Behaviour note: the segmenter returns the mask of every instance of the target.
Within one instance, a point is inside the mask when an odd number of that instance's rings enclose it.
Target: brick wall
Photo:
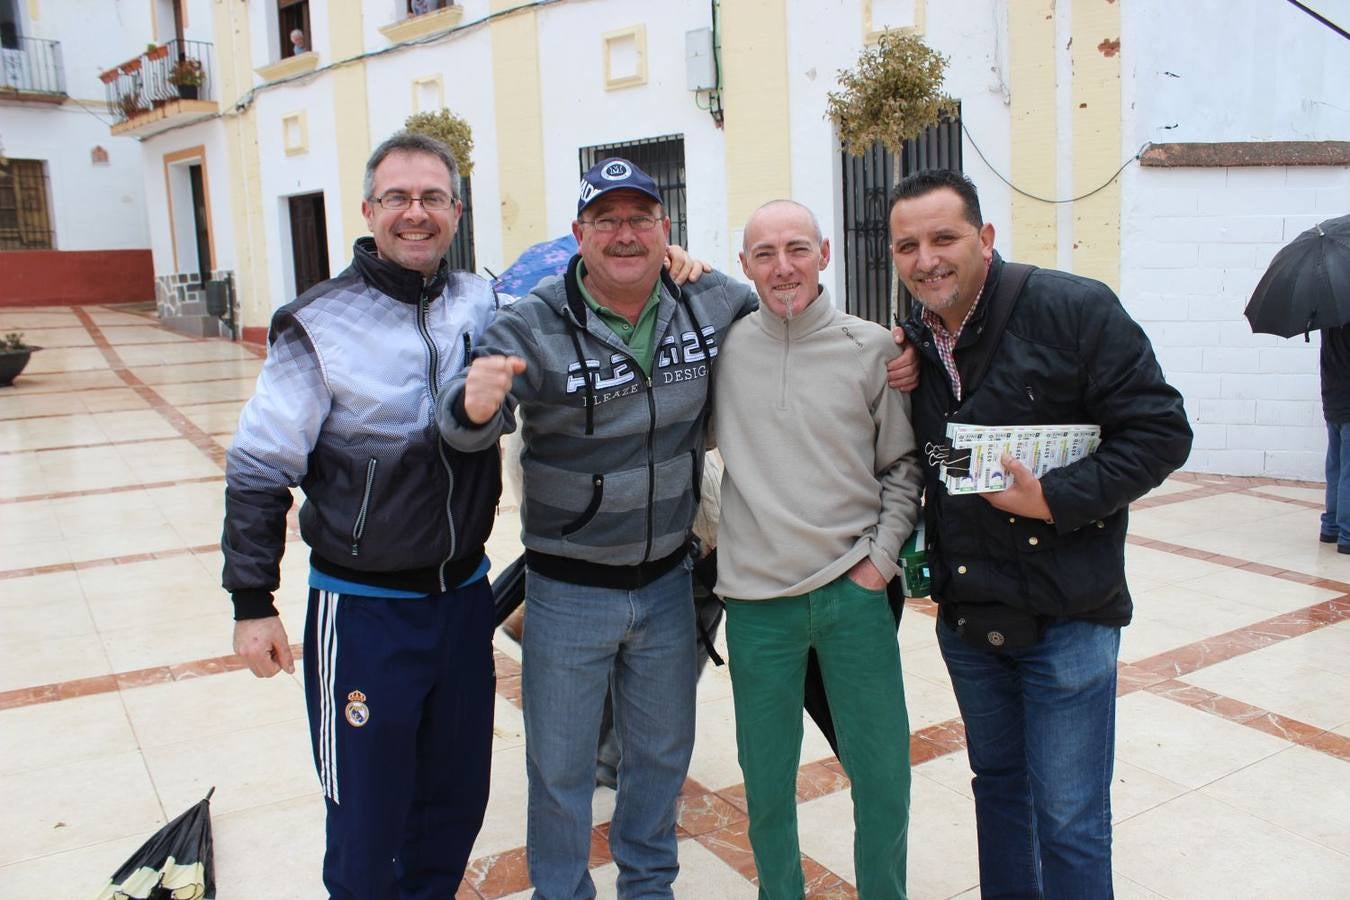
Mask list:
[[[1182,391],[1196,437],[1188,470],[1322,480],[1325,434],[1320,405],[1317,333],[1310,342],[1252,334],[1241,312],[1274,253],[1302,231],[1323,220],[1350,213],[1350,169],[1338,167],[1271,167],[1229,168],[1141,168],[1130,173],[1122,225],[1122,300],[1149,334],[1169,381]]]

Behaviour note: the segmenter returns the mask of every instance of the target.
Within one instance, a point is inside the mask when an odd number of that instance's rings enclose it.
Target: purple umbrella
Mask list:
[[[492,282],[493,289],[518,298],[526,295],[545,277],[564,272],[569,262],[579,249],[574,236],[569,233],[557,239],[535,244],[523,251],[515,261]]]

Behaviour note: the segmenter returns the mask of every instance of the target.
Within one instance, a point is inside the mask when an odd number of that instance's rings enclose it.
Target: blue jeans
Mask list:
[[[1116,670],[1120,628],[1076,620],[1051,623],[1039,644],[1025,650],[989,653],[968,645],[939,617],[936,631],[964,722],[976,804],[981,896],[985,898],[1052,898],[1056,900],[1095,900],[1112,897],[1110,792],[1114,752]]]
[[[616,807],[610,830],[610,851],[619,868],[619,897],[671,897],[678,866],[675,826],[676,803],[690,764],[695,724],[696,647],[690,566],[684,562],[639,590],[611,589],[566,583],[528,571],[522,673],[528,785],[527,856],[536,898],[551,900],[595,897],[595,888],[588,871],[597,746],[606,691],[612,685],[615,730],[620,746]]]
[[[1350,547],[1350,423],[1335,423],[1327,422],[1328,440],[1325,469],[1326,475],[1326,511],[1321,518],[1321,533],[1329,538],[1334,537],[1340,548]]]

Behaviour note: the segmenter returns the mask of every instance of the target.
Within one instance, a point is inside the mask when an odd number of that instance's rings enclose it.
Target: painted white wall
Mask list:
[[[708,3],[688,1],[657,4],[585,3],[542,8],[539,13],[540,66],[549,236],[566,234],[575,215],[580,177],[578,154],[581,147],[677,134],[684,136],[688,244],[691,251],[729,274],[740,274],[728,233],[726,207],[725,140],[708,113],[695,105],[695,94],[686,89],[684,33],[711,25]],[[602,34],[640,24],[647,28],[647,84],[606,91]]]
[[[210,209],[215,269],[235,269],[235,238],[233,226],[231,178],[223,127],[219,120],[211,120],[152,137],[141,145],[141,176],[151,237],[150,244],[156,276],[185,271],[196,271],[194,234],[191,216],[191,194],[185,175],[185,165],[174,165],[166,184],[164,157],[195,147],[202,147]]]
[[[55,249],[77,251],[145,248],[149,242],[138,145],[133,139],[112,137],[99,71],[143,51],[145,41],[138,36],[149,33],[149,5],[105,4],[96,0],[71,0],[62,4],[18,4],[24,36],[58,41],[67,92],[72,99],[64,105],[0,101],[0,139],[8,156],[21,159],[37,159],[47,161],[50,206],[55,232]],[[94,164],[91,153],[96,146],[108,152],[107,164]]]
[[[1310,343],[1252,334],[1242,312],[1256,283],[1277,251],[1313,223],[1350,212],[1350,169],[1317,167],[1131,168],[1122,175],[1122,299],[1149,334],[1169,380],[1183,392],[1196,439],[1187,468],[1202,471],[1321,480],[1326,435],[1321,414],[1317,334]],[[1204,0],[1182,7],[1164,0],[1146,0],[1123,7],[1123,154],[1132,154],[1146,141],[1345,140],[1350,134],[1350,107],[1341,95],[1350,78],[1350,58],[1343,39],[1288,4],[1253,6]]]
[[[1350,104],[1345,101],[1345,86],[1350,83],[1350,56],[1345,39],[1288,3],[1234,3],[1229,0],[1137,0],[1122,7],[1123,22],[1135,43],[1122,45],[1134,82],[1132,100],[1138,110],[1136,146],[1143,141],[1345,140],[1350,134]],[[1344,26],[1350,2],[1309,3]]]
[[[259,152],[262,162],[259,186],[268,268],[267,288],[270,306],[276,308],[295,298],[289,210],[285,199],[295,195],[323,191],[325,200],[326,228],[331,274],[341,271],[350,260],[350,248],[345,245],[342,224],[344,198],[339,195],[339,176],[336,145],[332,137],[336,130],[332,80],[313,80],[259,93],[255,102],[258,130]],[[282,128],[283,116],[302,110],[308,120],[309,152],[292,156],[285,155]],[[359,198],[347,198],[346,202],[359,202]]]
[[[839,306],[844,306],[845,277],[843,264],[842,177],[837,135],[825,116],[828,93],[838,89],[837,71],[854,67],[864,47],[861,4],[839,0],[833,3],[789,4],[789,70],[792,197],[815,211],[825,235],[831,238],[836,259],[822,276]],[[1006,174],[1009,168],[1010,122],[1003,80],[1006,61],[1000,42],[1005,40],[1006,16],[1002,14],[1003,4],[982,0],[949,0],[939,10],[930,4],[925,38],[931,47],[950,58],[944,90],[962,103],[962,120],[992,163]],[[963,168],[979,188],[984,219],[994,223],[1000,249],[1007,254],[1011,209],[1010,191],[979,157],[968,139],[963,140]]]
[[[499,173],[495,139],[496,127],[494,101],[490,77],[484,74],[491,71],[491,37],[487,28],[477,28],[413,51],[398,51],[366,60],[370,112],[369,123],[372,148],[400,129],[413,111],[435,111],[432,107],[414,110],[412,84],[415,79],[441,77],[444,106],[468,122],[475,140],[472,181],[473,192],[475,251],[480,270],[485,266],[499,273],[511,260],[501,260],[501,246]],[[374,19],[381,25],[389,22],[372,15],[367,9],[367,23]],[[387,47],[388,41],[376,32],[377,39]],[[385,9],[381,0],[376,9]]]
[[[150,243],[141,181],[140,152],[134,140],[110,137],[107,126],[78,107],[12,103],[0,105],[0,134],[7,157],[46,160],[49,179],[49,199],[55,231],[55,250],[103,250],[144,248]],[[100,145],[108,152],[109,161],[105,164],[92,163],[91,150]]]

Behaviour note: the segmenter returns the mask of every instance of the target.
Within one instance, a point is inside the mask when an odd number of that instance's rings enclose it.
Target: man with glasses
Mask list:
[[[444,446],[435,427],[434,404],[450,379],[462,370],[498,308],[488,283],[470,273],[449,271],[444,259],[461,217],[456,160],[442,143],[403,131],[378,146],[366,165],[362,210],[373,236],[357,239],[351,266],[276,311],[271,324],[268,355],[228,455],[223,581],[235,604],[234,648],[258,678],[295,670],[287,634],[274,604],[293,486],[306,496],[299,517],[301,536],[311,548],[308,608],[304,638],[304,681],[314,758],[326,799],[328,828],[323,880],[332,898],[452,897],[458,888],[487,803],[494,703],[493,606],[484,551],[500,489],[499,456],[493,445],[462,453]]]
[[[563,275],[544,280],[529,296],[502,310],[478,347],[476,360],[442,393],[439,421],[447,442],[466,454],[496,446],[499,435],[514,428],[517,404],[523,412],[523,534],[528,570],[523,648],[523,692],[529,789],[528,862],[536,896],[547,899],[595,896],[588,870],[597,743],[606,691],[612,685],[615,726],[622,752],[609,847],[619,867],[619,897],[669,897],[678,870],[675,805],[689,765],[694,733],[696,646],[688,536],[698,502],[708,384],[721,339],[732,322],[755,307],[755,292],[714,272],[681,289],[662,268],[670,227],[656,183],[632,162],[614,157],[592,166],[582,180],[573,231],[580,248]]]

